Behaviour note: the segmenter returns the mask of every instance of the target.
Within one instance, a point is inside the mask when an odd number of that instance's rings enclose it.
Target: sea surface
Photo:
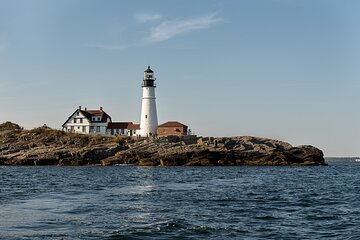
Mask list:
[[[105,167],[97,166],[67,167],[52,166],[46,167],[30,167],[0,166],[0,239],[233,239],[360,239],[360,163],[350,159],[328,160],[329,166],[303,167],[245,167],[152,167],[118,166]]]

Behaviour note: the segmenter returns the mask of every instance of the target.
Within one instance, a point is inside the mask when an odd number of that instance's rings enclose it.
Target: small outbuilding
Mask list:
[[[167,122],[162,124],[158,126],[157,131],[157,136],[167,136],[171,135],[180,136],[187,135],[188,133],[188,126],[185,125],[177,121],[169,121]]]

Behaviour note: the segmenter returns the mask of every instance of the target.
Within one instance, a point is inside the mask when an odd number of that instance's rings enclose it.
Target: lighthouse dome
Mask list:
[[[153,70],[150,69],[150,66],[148,66],[148,68],[143,72],[148,73],[153,73]]]

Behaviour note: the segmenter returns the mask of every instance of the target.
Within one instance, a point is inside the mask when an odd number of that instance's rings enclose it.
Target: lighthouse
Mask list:
[[[149,65],[148,67],[144,72],[144,76],[142,86],[143,91],[142,102],[141,116],[140,125],[140,134],[142,137],[146,137],[155,136],[158,125],[156,105],[155,90],[156,86],[154,82],[155,81],[153,69],[152,71]]]

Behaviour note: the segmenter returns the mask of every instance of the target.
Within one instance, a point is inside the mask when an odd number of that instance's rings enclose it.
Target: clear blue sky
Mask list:
[[[157,77],[157,101],[159,122],[178,120],[189,126],[196,134],[219,136],[248,135],[267,137],[287,141],[294,145],[307,144],[315,145],[323,150],[326,156],[360,156],[360,1],[337,0],[183,0],[175,1],[159,0],[153,1],[49,0],[0,0],[0,123],[9,120],[28,128],[36,127],[45,123],[54,128],[59,128],[67,118],[79,105],[93,109],[101,107],[116,121],[130,121],[139,122],[142,90],[141,85],[143,70],[150,64]]]

